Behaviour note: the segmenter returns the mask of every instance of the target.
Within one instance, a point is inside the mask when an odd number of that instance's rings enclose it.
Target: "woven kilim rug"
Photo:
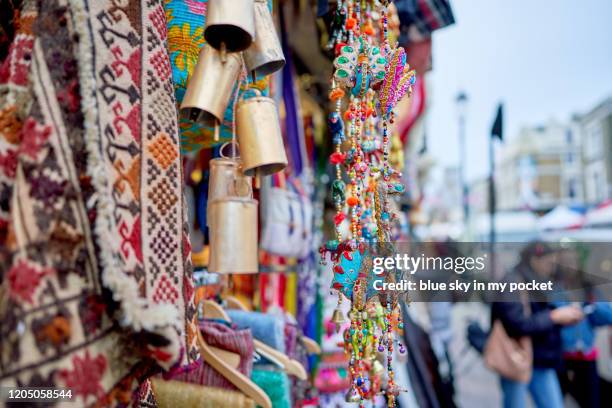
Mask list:
[[[166,369],[177,362],[181,353],[185,356],[183,363],[197,359],[195,315],[190,257],[191,250],[186,225],[176,103],[167,46],[166,18],[161,0],[134,0],[119,2],[108,2],[88,0],[69,0],[75,19],[75,29],[79,36],[78,64],[83,103],[85,135],[89,156],[88,172],[97,195],[95,235],[100,248],[103,284],[112,291],[113,297],[120,305],[121,324],[135,331],[152,334],[144,337],[151,356]]]
[[[197,360],[189,242],[185,230],[176,110],[165,42],[165,18],[160,1],[125,1],[121,3],[79,0],[25,1],[7,59],[0,66],[0,385],[71,388],[77,406],[130,404],[136,385],[160,367],[168,369]]]

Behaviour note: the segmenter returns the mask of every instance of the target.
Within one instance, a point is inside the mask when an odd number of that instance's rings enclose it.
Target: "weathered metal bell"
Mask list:
[[[236,52],[246,50],[251,44],[255,36],[254,0],[209,0],[207,8],[207,19],[204,34],[205,40],[213,47],[223,52],[226,50],[230,52]]]
[[[345,396],[345,401],[349,403],[357,403],[361,402],[361,397],[354,387],[355,386],[351,386],[347,392]]]
[[[252,198],[252,178],[243,174],[241,168],[241,163],[238,159],[234,159],[226,157],[213,158],[209,163],[210,169],[208,196],[208,200],[213,201],[217,199],[228,197],[245,197]],[[210,215],[207,210],[207,225],[209,225]]]
[[[377,375],[381,374],[384,370],[384,368],[381,362],[377,360],[374,360],[372,364],[371,372],[373,375]]]
[[[249,48],[243,54],[246,65],[248,70],[258,76],[264,76],[269,75],[283,68],[285,64],[285,60],[280,41],[277,34],[273,19],[268,7],[267,0],[255,0],[255,30],[256,34],[255,39]]]
[[[210,249],[209,272],[226,274],[230,273],[243,274],[258,273],[258,203],[254,199],[242,197],[226,197],[209,202],[208,206],[210,218],[209,223]]]
[[[223,62],[219,52],[206,44],[200,50],[198,61],[189,81],[185,94],[180,107],[180,118],[201,123],[208,126],[216,126],[222,122],[224,114],[239,76],[242,65],[241,55],[237,53],[229,53]]]
[[[243,162],[243,171],[247,176],[263,175],[270,175],[283,170],[288,163],[282,136],[278,111],[273,98],[258,96],[249,99],[245,99],[239,102],[236,113],[236,131],[239,143],[240,156]]]
[[[336,328],[336,332],[338,332],[339,331],[342,324],[346,323],[346,320],[342,311],[340,308],[336,308],[333,312],[331,320],[331,322],[335,324]]]

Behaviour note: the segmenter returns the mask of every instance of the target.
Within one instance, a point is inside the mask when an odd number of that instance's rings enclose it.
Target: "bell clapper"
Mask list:
[[[214,131],[214,141],[217,142],[218,142],[220,138],[219,131],[220,124],[215,118]]]
[[[255,171],[255,187],[256,189],[260,189],[261,185],[261,176],[259,168],[258,167]]]
[[[227,60],[227,50],[225,42],[221,42],[220,47],[220,58],[222,63],[225,63]]]

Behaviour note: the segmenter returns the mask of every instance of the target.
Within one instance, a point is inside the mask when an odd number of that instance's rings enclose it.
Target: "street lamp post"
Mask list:
[[[459,154],[459,167],[458,165],[461,188],[462,198],[463,219],[466,231],[468,230],[469,216],[469,189],[466,178],[465,172],[466,154],[467,156],[465,134],[466,115],[468,100],[468,96],[464,91],[460,91],[455,100],[457,106],[458,116]]]

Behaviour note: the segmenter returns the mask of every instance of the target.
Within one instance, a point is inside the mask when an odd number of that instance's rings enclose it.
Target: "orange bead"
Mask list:
[[[363,29],[363,31],[366,35],[370,36],[374,35],[374,29],[371,23],[366,23]]]
[[[351,17],[346,20],[346,29],[351,30],[355,27],[357,21],[356,20],[356,19]]]
[[[351,120],[353,117],[353,115],[351,111],[347,110],[348,111],[345,111],[344,115],[344,119],[347,120]]]
[[[351,207],[353,207],[357,205],[359,201],[356,196],[351,196],[347,198],[347,204]]]
[[[339,88],[336,88],[329,92],[329,98],[333,101],[335,101],[343,97],[345,94],[344,90],[343,90]]]

